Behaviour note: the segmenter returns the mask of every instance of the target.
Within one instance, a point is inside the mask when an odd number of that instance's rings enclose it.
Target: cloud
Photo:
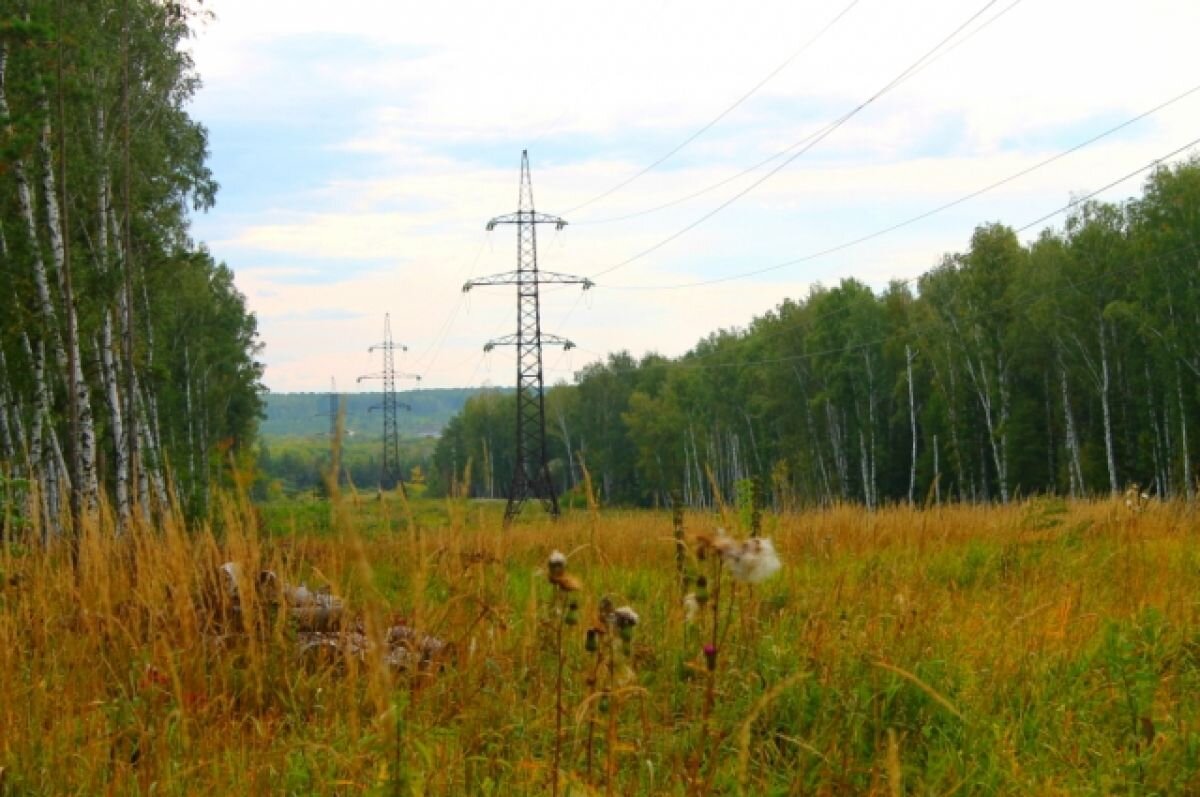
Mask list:
[[[741,171],[795,144],[863,101],[981,6],[934,0],[861,4],[725,120],[660,167],[599,201],[589,201],[645,167],[743,94],[844,7],[844,0],[757,3],[734,14],[715,0],[589,5],[530,1],[520,15],[496,3],[400,4],[378,0],[342,0],[333,14],[325,0],[208,0],[217,17],[192,43],[205,86],[192,110],[211,130],[214,170],[223,187],[216,210],[196,220],[196,234],[232,267],[260,321],[271,388],[321,390],[331,374],[346,386],[372,367],[366,349],[379,338],[384,312],[410,349],[405,367],[427,371],[427,384],[512,383],[511,351],[480,352],[483,340],[513,330],[512,289],[460,290],[465,278],[514,268],[513,231],[482,232],[487,218],[516,209],[518,153],[530,147],[538,209],[569,214],[564,232],[538,231],[543,269],[590,275],[623,263],[582,299],[575,288],[544,293],[545,327],[576,340],[580,349],[547,360],[560,376],[607,350],[683,352],[714,328],[738,326],[815,283],[856,275],[876,288],[919,273],[967,242],[975,224],[994,220],[1020,226],[1188,141],[1200,120],[1200,93],[1085,150],[944,212],[849,248],[748,279],[690,291],[634,289],[710,279],[798,259],[893,225],[1021,170],[1187,88],[1200,5],[1160,0],[1128,5],[1075,1],[999,3],[980,19],[1011,9],[885,95],[767,181],[690,231],[687,227],[753,183],[782,159],[740,177]],[[654,212],[643,213],[728,179],[727,185]],[[1116,199],[1138,193],[1136,179],[1105,194]],[[675,232],[677,239],[638,257]]]

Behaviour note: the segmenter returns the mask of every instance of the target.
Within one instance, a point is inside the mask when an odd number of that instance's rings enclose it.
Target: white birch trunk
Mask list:
[[[1107,355],[1105,325],[1102,318],[1099,323],[1098,335],[1100,351],[1100,382],[1099,387],[1102,406],[1106,459],[1112,496],[1120,493],[1115,457],[1112,427],[1112,418],[1110,398],[1110,372]]]
[[[1189,502],[1193,501],[1195,486],[1192,479],[1186,413],[1183,397],[1182,382],[1177,364],[1177,397],[1180,415],[1180,424],[1183,478],[1186,498]]]
[[[868,379],[868,446],[867,451],[869,480],[868,485],[870,496],[869,507],[874,508],[877,504],[878,495],[877,478],[877,467],[876,422],[875,413],[876,399],[874,387],[874,377],[869,352],[864,352],[864,357]]]
[[[1079,443],[1071,405],[1065,366],[1060,357],[1059,364],[1061,391],[1061,398],[1064,415],[1066,442],[1068,457],[1068,470],[1071,495],[1077,498],[1083,496],[1086,490],[1082,474]]]
[[[997,356],[996,378],[999,408],[992,394],[993,386],[982,357],[976,362],[969,353],[965,353],[964,359],[969,377],[983,412],[993,463],[996,469],[997,479],[1002,503],[1008,503],[1007,466],[1006,440],[1005,423],[1008,414],[1005,369],[1002,356]]]
[[[833,500],[832,489],[821,445],[816,432],[816,427],[811,406],[798,368],[792,367],[801,386],[801,399],[804,403],[806,414],[806,424],[810,440],[817,459],[818,469],[824,492],[824,504],[831,504]]]
[[[873,511],[874,507],[873,496],[870,481],[870,474],[866,441],[861,427],[859,431],[860,455],[860,466],[862,474],[864,498],[868,511]]]
[[[10,473],[16,462],[16,455],[13,438],[8,419],[10,402],[9,395],[7,370],[3,352],[0,348],[0,457]]]
[[[100,341],[97,346],[113,444],[113,454],[116,507],[120,530],[127,529],[131,518],[128,440],[126,436],[123,407],[120,392],[119,358],[116,354],[112,308],[106,304],[101,315]],[[103,154],[106,149],[106,116],[102,102],[97,109],[96,153],[100,153],[101,164],[97,187],[96,250],[96,267],[99,274],[107,273],[112,252],[110,248],[109,225],[112,212],[110,177]]]
[[[564,414],[560,407],[557,411],[558,419],[562,433],[567,457],[567,466],[566,470],[569,481],[568,489],[573,489],[577,482],[573,455],[570,437]]]
[[[149,499],[143,498],[144,503],[152,509],[161,509],[167,506],[168,496],[164,472],[164,464],[161,453],[161,444],[155,430],[149,423],[150,416],[146,408],[148,401],[147,395],[148,391],[144,386],[139,384],[137,395],[139,422],[138,433],[141,440],[142,449],[146,452],[145,463],[141,471],[141,480],[146,483],[145,487],[139,486],[139,490]],[[154,517],[149,513],[146,517]]]
[[[933,434],[933,457],[934,485],[935,501],[939,506],[941,502],[940,485],[940,456],[938,438],[938,434]]]
[[[910,347],[907,343],[905,348],[910,418],[911,449],[910,456],[910,476],[908,492],[908,500],[911,505],[914,501],[916,481],[917,457],[917,431],[915,411],[915,398],[913,378],[913,361],[915,356]]]
[[[848,463],[842,439],[842,433],[837,418],[830,401],[827,398],[825,404],[828,428],[836,474],[839,481],[839,493],[841,498],[846,498],[846,486],[848,482]]]
[[[61,345],[55,350],[59,368],[65,373],[69,371],[68,390],[73,391],[78,415],[78,439],[74,442],[77,449],[81,495],[85,509],[89,514],[97,509],[99,488],[96,467],[96,435],[89,388],[84,378],[78,336],[78,321],[75,306],[63,298],[67,326],[66,341],[73,351],[68,352]],[[46,206],[47,226],[55,272],[64,298],[67,292],[63,288],[67,268],[65,234],[56,191],[49,102],[43,97],[43,121],[40,144],[43,168],[43,196]],[[47,324],[53,323],[53,316],[47,316]]]

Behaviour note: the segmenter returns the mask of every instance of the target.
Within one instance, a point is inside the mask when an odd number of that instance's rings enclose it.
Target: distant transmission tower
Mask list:
[[[549,474],[545,436],[544,386],[542,356],[543,345],[561,345],[565,350],[575,345],[567,339],[541,332],[539,286],[543,284],[581,284],[586,291],[593,283],[586,278],[549,272],[538,272],[535,228],[539,224],[552,224],[560,231],[567,223],[563,218],[535,212],[527,151],[522,151],[518,211],[494,218],[486,224],[489,231],[499,224],[515,224],[517,228],[517,270],[468,281],[463,288],[464,293],[478,286],[516,285],[518,302],[517,333],[487,342],[485,352],[501,345],[515,345],[517,349],[516,453],[512,484],[505,512],[506,524],[516,517],[527,499],[531,497],[541,500],[547,512],[556,518],[560,510]]]
[[[335,378],[331,377],[331,389],[328,395],[328,408],[326,412],[318,413],[316,417],[329,417],[329,430],[328,434],[332,445],[337,436],[338,396],[336,389],[336,382]]]
[[[380,476],[380,490],[386,490],[397,487],[404,492],[403,476],[400,468],[399,451],[398,410],[401,406],[410,411],[412,407],[397,400],[396,383],[397,378],[421,380],[419,375],[396,372],[395,367],[395,350],[407,351],[407,347],[393,343],[390,325],[390,314],[385,314],[384,335],[381,343],[369,347],[369,352],[382,351],[383,371],[358,377],[357,381],[382,380],[382,403],[370,410],[382,409],[383,421],[382,450]]]
[[[328,408],[326,412],[317,413],[317,417],[329,417],[329,429],[328,434],[330,445],[330,467],[331,475],[334,485],[340,484],[340,464],[338,455],[340,442],[338,438],[339,402],[340,397],[336,389],[336,379],[331,376],[331,388],[328,397]]]

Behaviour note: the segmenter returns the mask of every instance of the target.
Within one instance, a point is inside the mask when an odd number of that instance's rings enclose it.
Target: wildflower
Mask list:
[[[568,604],[567,611],[564,617],[563,622],[568,626],[574,626],[578,624],[579,611],[579,606],[577,600],[571,600]]]
[[[618,633],[623,642],[627,645],[632,641],[633,629],[638,623],[640,618],[636,612],[629,606],[624,606],[615,610],[613,614]]]
[[[548,574],[548,580],[562,592],[573,592],[582,589],[582,583],[576,578],[566,573],[566,556],[556,549],[550,555],[547,562]]]
[[[709,597],[707,577],[703,575],[699,575],[696,581],[696,589],[694,595],[696,603],[699,607],[703,607],[707,604]]]
[[[716,670],[717,658],[717,649],[715,645],[711,644],[706,644],[703,648],[703,653],[707,667],[710,672]]]
[[[589,652],[595,653],[598,650],[600,629],[594,628],[589,628],[586,633],[585,648]]]

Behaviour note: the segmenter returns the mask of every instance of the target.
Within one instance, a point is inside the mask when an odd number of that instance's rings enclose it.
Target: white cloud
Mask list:
[[[215,135],[292,176],[304,175],[303,186],[217,174],[228,188],[213,215],[198,222],[198,232],[214,231],[213,251],[231,264],[260,319],[272,389],[321,389],[331,373],[345,384],[370,366],[364,355],[390,310],[396,335],[413,343],[412,366],[429,368],[429,384],[511,383],[510,354],[480,355],[482,340],[511,330],[511,290],[458,291],[465,277],[513,268],[512,231],[480,232],[487,218],[515,209],[518,150],[531,145],[538,207],[554,212],[582,203],[635,172],[742,94],[845,6],[844,0],[743,5],[691,0],[594,5],[534,2],[515,7],[481,1],[434,4],[309,0],[208,0],[218,18],[194,40],[195,59],[206,84],[194,111]],[[742,200],[677,240],[609,275],[607,282],[629,286],[684,282],[766,266],[823,249],[891,224],[1003,178],[1185,89],[1197,73],[1193,34],[1200,26],[1200,4],[1162,0],[1132,4],[1060,0],[1023,0],[985,29],[911,78]],[[588,274],[621,262],[690,224],[766,170],[678,206],[623,223],[586,224],[658,206],[723,179],[799,140],[864,99],[982,5],[935,0],[863,0],[829,34],[677,159],[571,217],[572,227],[540,237],[542,268]],[[573,290],[546,294],[546,325],[592,351],[657,349],[675,355],[715,328],[742,325],[786,296],[803,296],[810,282],[855,275],[878,287],[931,266],[942,252],[964,246],[975,223],[994,220],[1021,225],[1195,137],[1200,119],[1200,93],[1117,136],[928,221],[839,253],[750,280],[693,291],[646,292],[599,290],[577,303]],[[269,136],[254,133],[258,124],[280,125],[312,146],[293,156]],[[588,352],[575,352],[553,364],[583,364]],[[1136,180],[1109,195],[1136,194]],[[1010,5],[1002,0],[983,19]]]

